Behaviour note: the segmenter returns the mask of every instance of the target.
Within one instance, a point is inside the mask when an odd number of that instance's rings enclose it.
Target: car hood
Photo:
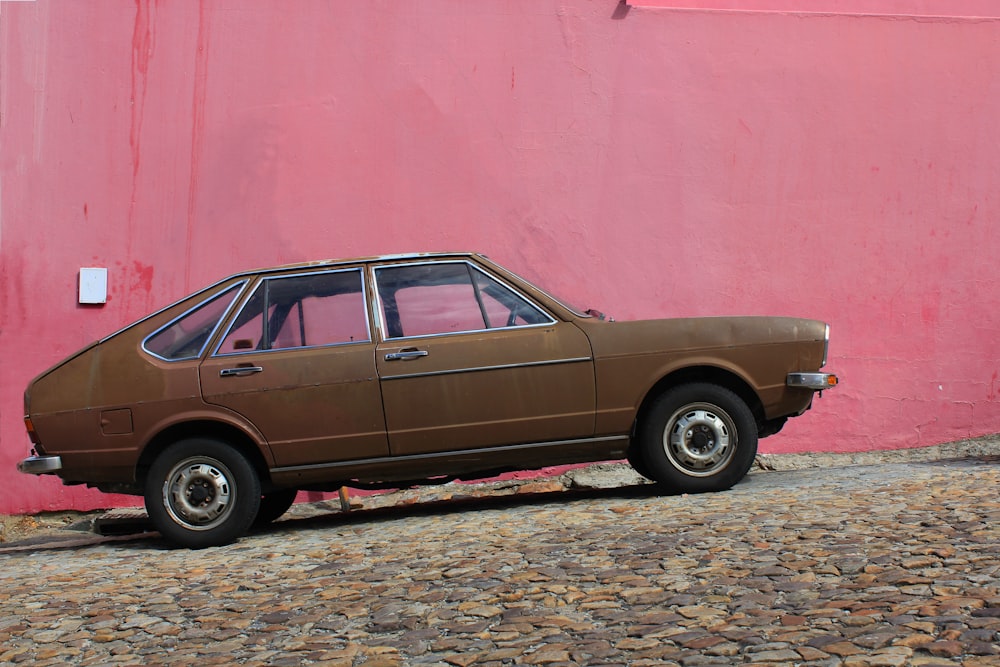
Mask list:
[[[801,318],[748,316],[744,317],[710,317],[608,322],[595,319],[578,319],[575,323],[586,331],[591,341],[595,357],[609,356],[659,350],[667,342],[673,351],[684,351],[824,340],[826,336],[826,324],[821,321]]]

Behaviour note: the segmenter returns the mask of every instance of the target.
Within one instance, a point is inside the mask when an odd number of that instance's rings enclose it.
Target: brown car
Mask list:
[[[626,458],[638,471],[672,493],[726,490],[746,475],[754,459],[758,441],[810,407],[816,391],[836,386],[837,376],[819,371],[825,365],[830,327],[815,320],[766,317],[711,318],[610,322],[598,313],[578,311],[478,254],[433,254],[322,262],[282,267],[233,275],[89,346],[33,380],[25,393],[25,421],[35,454],[19,463],[21,472],[59,475],[66,484],[85,484],[107,492],[143,495],[150,520],[167,540],[192,548],[224,544],[286,512],[298,490],[334,491],[342,487],[392,488],[564,464]]]

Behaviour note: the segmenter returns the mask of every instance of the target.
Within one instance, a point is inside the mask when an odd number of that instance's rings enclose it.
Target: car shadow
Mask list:
[[[379,507],[355,508],[344,512],[334,500],[310,504],[314,506],[328,505],[329,509],[318,507],[313,515],[302,517],[288,516],[266,526],[252,529],[235,544],[242,548],[253,548],[255,538],[291,533],[306,529],[329,529],[366,523],[379,523],[424,516],[441,516],[486,510],[500,510],[533,505],[558,505],[578,500],[604,499],[609,501],[651,497],[663,495],[654,484],[638,484],[605,489],[569,489],[531,493],[492,493],[463,496],[455,495],[448,498],[400,502]],[[146,516],[131,516],[127,519],[110,520],[103,523],[101,533],[80,533],[50,536],[2,545],[0,553],[28,553],[36,551],[77,550],[113,544],[116,550],[155,551],[176,551],[184,548],[166,542],[153,528]],[[219,548],[230,548],[235,545],[227,545]]]
[[[442,516],[487,510],[502,510],[527,506],[558,505],[581,500],[606,500],[610,501],[652,497],[664,495],[654,484],[638,484],[604,489],[569,489],[533,493],[497,494],[466,496],[455,495],[447,499],[437,499],[345,511],[331,507],[330,511],[306,517],[287,517],[267,526],[253,530],[250,534],[254,536],[288,532],[304,529],[322,529],[366,523],[378,523],[416,517]]]
[[[501,510],[529,506],[560,505],[575,501],[590,500],[618,501],[676,495],[653,484],[642,483],[606,488],[576,488],[528,493],[477,492],[473,495],[454,495],[446,499],[404,500],[383,506],[355,508],[348,511],[341,510],[336,500],[312,503],[316,508],[310,516],[294,516],[295,512],[267,526],[251,530],[238,544],[243,548],[254,547],[253,538],[289,533],[304,529],[329,529],[366,523],[382,523],[414,517],[441,516],[487,510]],[[132,517],[126,520],[108,521],[100,534],[72,532],[0,544],[0,555],[46,550],[75,550],[106,545],[121,549],[174,551],[180,548],[166,542],[154,531],[145,517]],[[752,486],[761,491],[788,481],[798,483],[830,483],[831,471],[842,468],[851,471],[850,477],[863,484],[867,477],[893,477],[892,467],[971,467],[1000,465],[1000,455],[987,454],[921,461],[895,461],[884,463],[881,472],[863,464],[783,470],[761,470],[747,476],[732,488],[739,490]]]

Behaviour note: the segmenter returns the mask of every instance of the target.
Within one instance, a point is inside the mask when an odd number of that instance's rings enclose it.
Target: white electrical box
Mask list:
[[[79,275],[79,304],[102,304],[107,302],[107,268],[81,268]]]

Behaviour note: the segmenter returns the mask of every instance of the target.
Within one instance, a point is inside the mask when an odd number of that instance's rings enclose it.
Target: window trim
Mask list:
[[[143,338],[140,347],[147,354],[156,359],[169,363],[188,361],[201,358],[224,322],[226,322],[235,307],[242,301],[241,294],[246,288],[249,280],[241,280],[203,299],[193,306]],[[220,298],[227,292],[236,288],[236,293],[213,327],[210,333],[196,355],[174,358],[166,358],[148,349],[146,345],[149,340],[215,299]]]
[[[372,264],[371,267],[375,305],[374,310],[383,344],[406,340],[447,337],[475,333],[523,330],[542,327],[551,327],[559,321],[546,308],[507,281],[502,279],[493,272],[466,259],[447,259],[449,260],[408,262],[385,264]],[[438,333],[399,336],[393,337],[389,336],[383,312],[383,305],[379,287],[378,273],[379,269],[431,265],[436,266],[445,264],[464,264],[470,272],[469,277],[479,303],[479,291],[471,271],[478,271],[509,290],[546,318],[547,322],[517,326],[488,327],[488,320],[484,317],[485,328]]]
[[[322,270],[300,271],[294,273],[273,275],[262,274],[254,287],[240,301],[235,313],[229,313],[226,318],[229,322],[224,333],[219,338],[212,352],[209,356],[213,358],[241,356],[251,354],[263,354],[275,352],[284,352],[365,344],[371,344],[373,340],[373,332],[369,315],[370,310],[367,286],[367,277],[363,266]],[[243,310],[256,294],[268,281],[338,273],[353,272],[360,273],[361,281],[360,291],[363,303],[363,314],[367,339],[360,340],[299,346],[235,351],[231,352],[220,352],[221,347],[231,332],[233,327]],[[268,311],[267,296],[265,292],[264,312]],[[266,325],[264,329],[267,336]]]

